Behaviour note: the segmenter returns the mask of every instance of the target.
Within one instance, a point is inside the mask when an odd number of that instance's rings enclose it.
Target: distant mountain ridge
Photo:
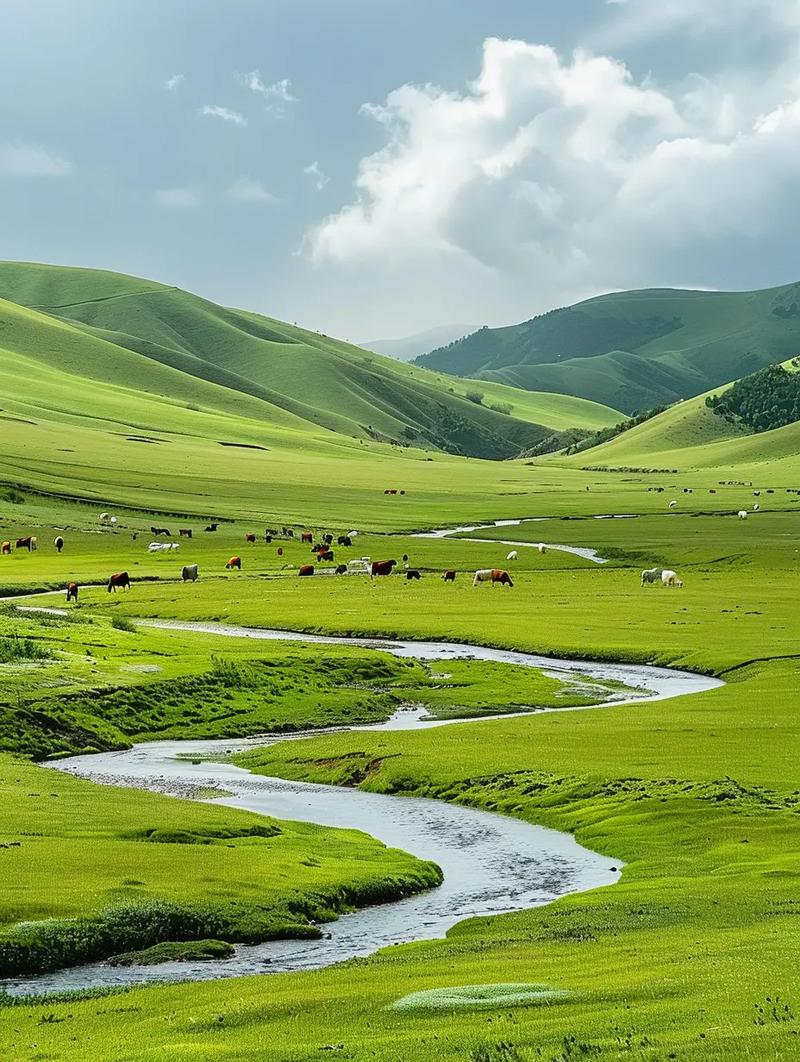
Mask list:
[[[521,388],[576,395],[631,413],[689,397],[795,355],[800,349],[800,283],[752,292],[714,292],[673,289],[652,289],[614,293],[552,311],[517,325],[482,330],[417,358],[415,364],[466,377],[498,381]]]
[[[384,340],[375,340],[358,344],[365,349],[372,350],[402,361],[409,361],[436,348],[443,347],[476,331],[478,326],[454,324],[441,326],[401,338]]]

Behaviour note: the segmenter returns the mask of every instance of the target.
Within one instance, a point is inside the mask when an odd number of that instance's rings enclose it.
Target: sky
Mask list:
[[[223,304],[244,307],[354,341],[397,337],[453,322],[509,324],[608,290],[655,286],[750,289],[800,280],[800,0],[111,0],[2,0],[0,7],[0,258],[112,269],[180,286]]]

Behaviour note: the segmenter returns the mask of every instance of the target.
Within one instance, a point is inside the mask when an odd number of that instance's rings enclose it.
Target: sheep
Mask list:
[[[676,572],[672,570],[664,570],[661,574],[662,585],[666,587],[679,588],[683,586],[683,581],[678,577]]]
[[[677,500],[671,500],[669,503],[668,507],[669,509],[673,509],[677,507]]]
[[[545,543],[540,542],[537,547],[539,554],[543,554],[547,552],[547,547]]]
[[[518,559],[518,554],[517,550],[513,550],[509,552],[506,559],[509,561],[514,561]]]
[[[746,510],[739,510],[737,516],[738,514],[738,518],[743,520],[747,518],[748,514]]]

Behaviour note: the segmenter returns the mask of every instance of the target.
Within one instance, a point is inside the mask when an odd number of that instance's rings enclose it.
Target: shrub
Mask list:
[[[470,390],[465,393],[465,397],[470,401],[474,403],[479,405],[483,403],[484,398],[484,394],[478,391]]]
[[[127,617],[114,614],[110,623],[114,629],[130,633],[135,633],[137,628],[134,622]]]
[[[0,664],[27,661],[39,661],[52,659],[51,653],[31,638],[23,638],[16,635],[5,637],[0,637]]]
[[[513,411],[513,404],[506,402],[499,402],[490,404],[489,408],[496,412],[508,415]]]

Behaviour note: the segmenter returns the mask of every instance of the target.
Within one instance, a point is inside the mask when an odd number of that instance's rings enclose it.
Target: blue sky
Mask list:
[[[0,257],[110,268],[180,285],[220,302],[247,307],[353,339],[401,335],[452,321],[508,323],[597,292],[631,286],[754,287],[800,279],[794,235],[800,171],[800,2],[788,0],[195,0],[4,0],[0,23]]]

